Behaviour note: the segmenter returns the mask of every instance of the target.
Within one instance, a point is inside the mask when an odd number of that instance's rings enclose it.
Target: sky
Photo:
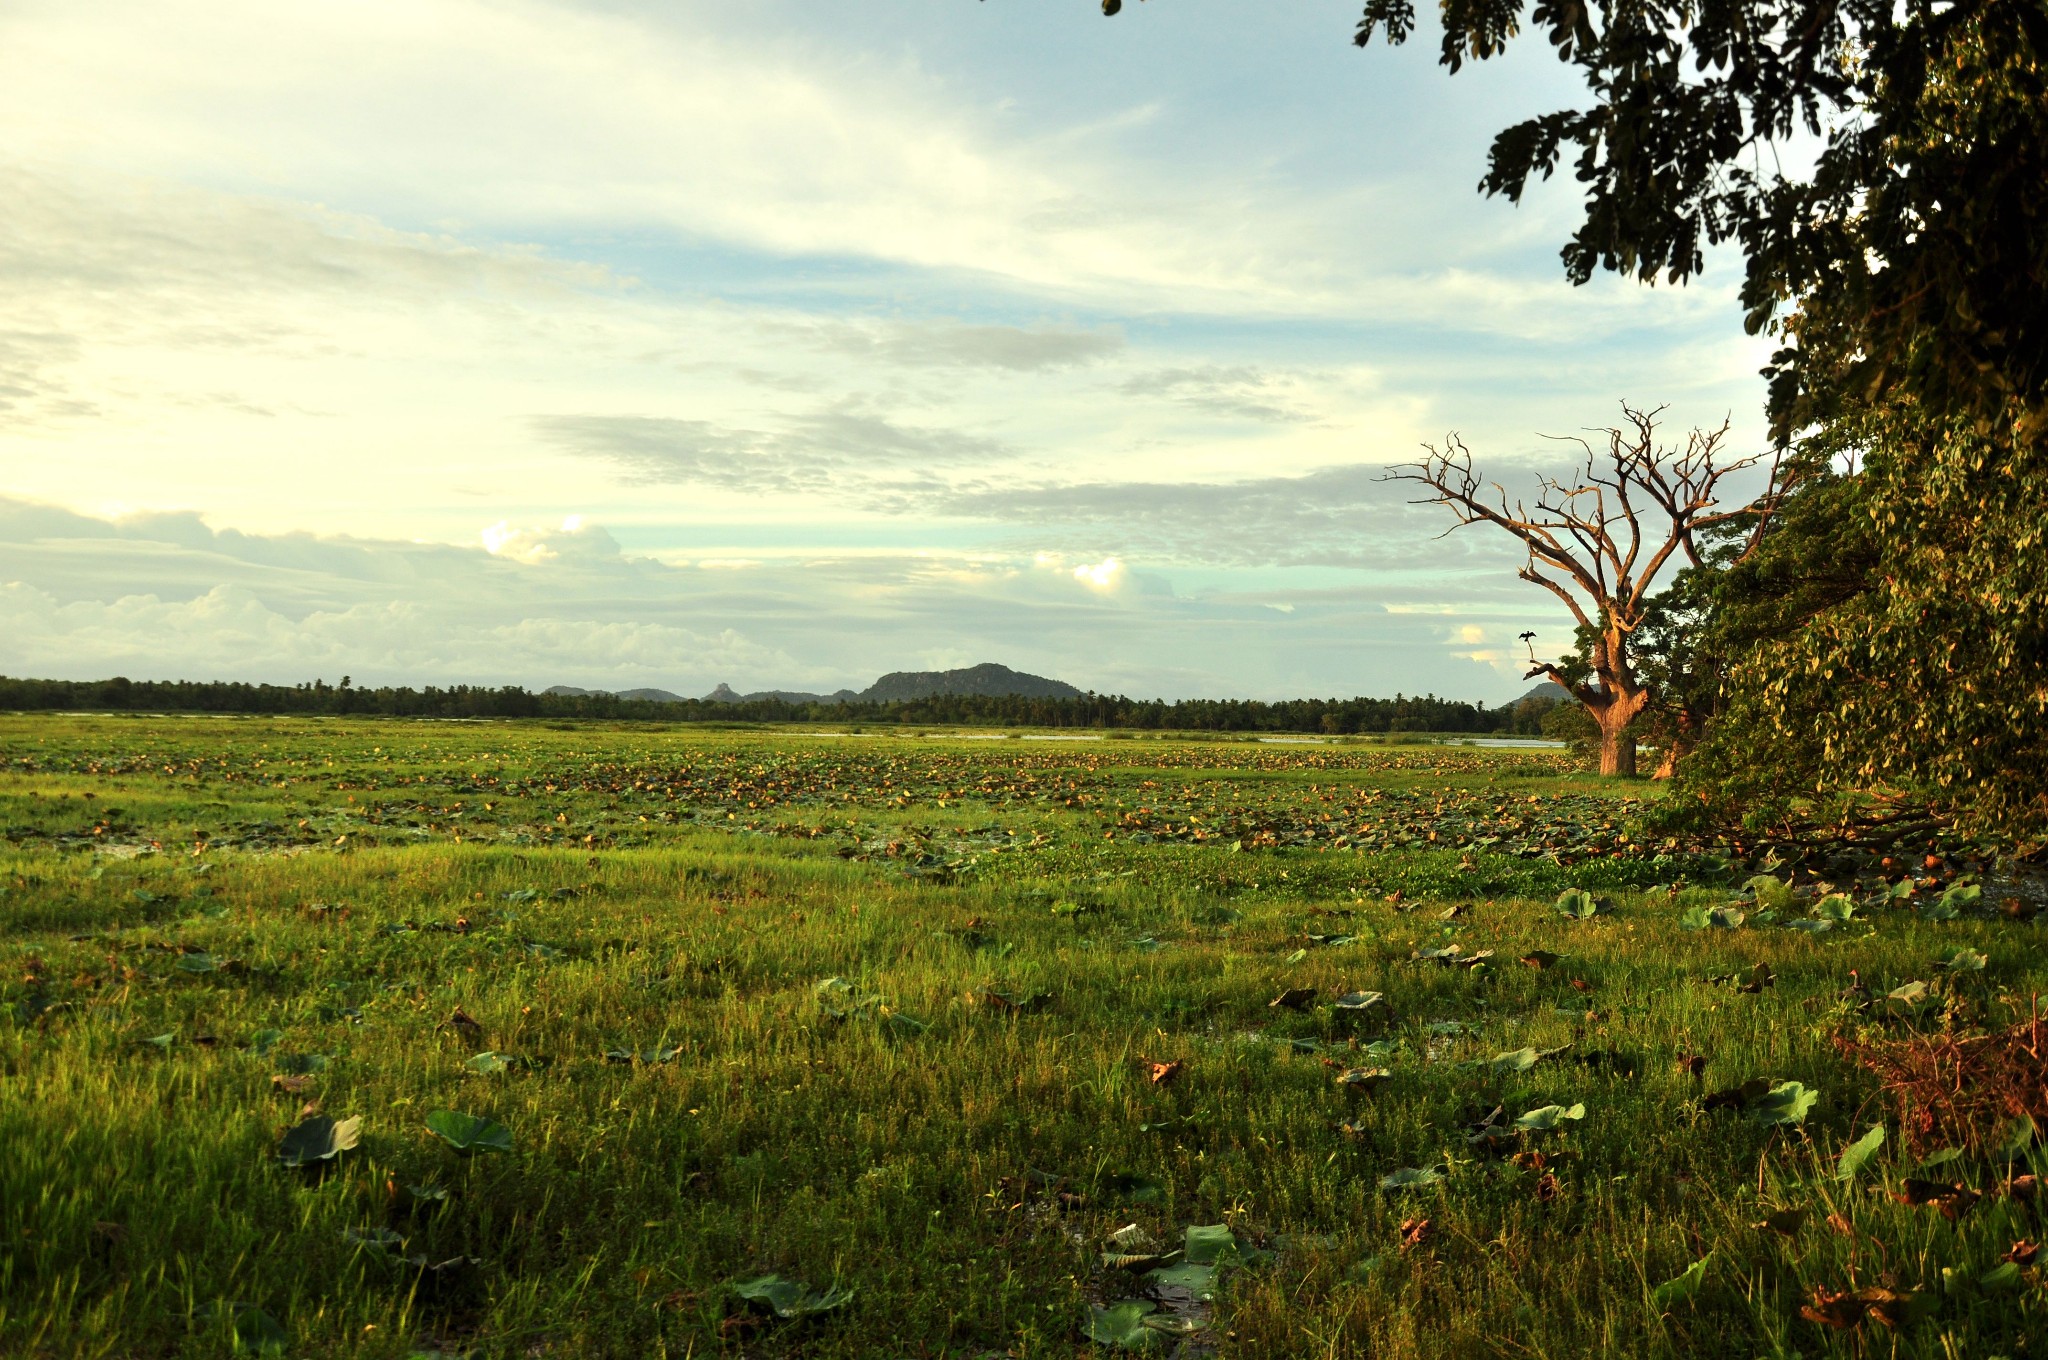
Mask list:
[[[1350,45],[1358,3],[1145,0],[1106,20],[1094,0],[893,0],[876,4],[369,0],[348,5],[12,0],[0,12],[0,670],[0,674],[592,687],[861,689],[882,672],[997,662],[1099,691],[1163,698],[1437,694],[1498,704],[1528,689],[1518,634],[1553,656],[1571,640],[1563,608],[1523,581],[1510,543],[1413,498],[1384,472],[1455,431],[1511,492],[1570,465],[1567,436],[1614,422],[1621,402],[1664,407],[1669,430],[1733,420],[1733,449],[1760,445],[1763,346],[1743,335],[1729,261],[1684,288],[1566,282],[1557,255],[1580,210],[1568,172],[1513,206],[1475,191],[1495,131],[1583,98],[1541,41],[1450,78],[1427,31],[1404,49]]]

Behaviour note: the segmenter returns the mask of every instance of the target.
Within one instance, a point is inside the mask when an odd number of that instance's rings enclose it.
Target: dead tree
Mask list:
[[[1721,448],[1730,427],[1691,432],[1679,447],[1658,444],[1655,423],[1664,408],[1642,411],[1623,405],[1624,425],[1602,430],[1607,446],[1603,452],[1584,439],[1573,439],[1584,451],[1583,465],[1573,482],[1540,475],[1534,505],[1511,499],[1501,484],[1480,482],[1467,447],[1455,433],[1418,462],[1389,468],[1389,479],[1415,481],[1434,493],[1411,504],[1445,504],[1459,517],[1457,526],[1490,523],[1523,543],[1529,556],[1518,576],[1548,590],[1564,603],[1591,644],[1585,669],[1536,662],[1524,678],[1548,675],[1585,707],[1601,734],[1600,769],[1603,775],[1633,775],[1637,755],[1630,725],[1653,700],[1632,659],[1631,642],[1658,578],[1677,556],[1694,567],[1701,563],[1696,537],[1712,526],[1753,514],[1752,548],[1776,503],[1776,463],[1764,495],[1733,509],[1719,505],[1721,481],[1762,461],[1764,453],[1729,459]]]

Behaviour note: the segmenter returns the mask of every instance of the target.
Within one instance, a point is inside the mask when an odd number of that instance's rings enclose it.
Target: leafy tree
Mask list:
[[[1774,330],[1784,342],[1771,361],[1771,414],[1781,439],[1881,393],[1911,400],[1929,420],[1961,419],[1994,439],[2007,429],[2027,443],[2048,433],[2048,4],[2040,0],[1685,0],[1538,0],[1528,18],[1584,77],[1592,103],[1527,119],[1497,134],[1480,188],[1518,202],[1534,179],[1547,179],[1567,156],[1586,195],[1585,219],[1561,253],[1570,278],[1583,283],[1597,268],[1678,282],[1702,271],[1707,244],[1737,241],[1747,260],[1743,299],[1750,331]],[[1523,0],[1442,0],[1440,62],[1451,70],[1500,54],[1522,29]],[[1354,41],[1403,43],[1415,29],[1414,0],[1368,0]],[[1803,164],[1802,138],[1821,146],[1807,173],[1787,173],[1784,163]]]
[[[1939,425],[1911,408],[1891,408],[1831,424],[1804,452],[1805,480],[1784,502],[1758,551],[1731,569],[1715,585],[1715,609],[1699,650],[1731,660],[1718,691],[1723,714],[1684,773],[1684,806],[1721,820],[1785,826],[1818,820],[1843,824],[1945,822],[2026,855],[2048,847],[2048,530],[2048,455],[2039,444],[2001,444],[1958,415]]]

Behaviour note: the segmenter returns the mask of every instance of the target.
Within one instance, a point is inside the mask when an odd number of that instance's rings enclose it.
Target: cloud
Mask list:
[[[1117,554],[917,555],[759,560],[741,570],[670,564],[623,552],[606,529],[583,520],[536,530],[507,519],[474,547],[217,531],[194,513],[102,518],[0,498],[0,673],[82,679],[110,675],[292,681],[349,673],[360,683],[512,683],[706,692],[723,680],[745,689],[862,687],[878,675],[935,655],[1001,662],[1090,688],[1171,697],[1433,690],[1488,697],[1500,684],[1491,666],[1464,658],[1436,619],[1385,614],[1381,586],[1288,586],[1286,593],[1176,592],[1169,578]]]
[[[1029,523],[1039,534],[1064,527],[1097,544],[1114,547],[1125,556],[1157,561],[1243,567],[1298,566],[1397,568],[1416,560],[1419,545],[1449,526],[1440,511],[1408,505],[1404,487],[1387,481],[1379,465],[1346,465],[1300,475],[1221,482],[1099,482],[1003,488],[984,482],[958,488],[896,492],[892,503],[907,513],[935,513],[1002,524]],[[1434,570],[1452,574],[1477,567],[1496,569],[1506,559],[1500,546],[1480,533],[1468,533],[1428,545]]]
[[[948,429],[911,426],[857,410],[838,409],[787,418],[779,429],[766,430],[732,427],[709,421],[669,417],[604,415],[547,415],[531,417],[530,426],[553,446],[574,455],[609,462],[632,481],[647,483],[699,483],[743,491],[815,491],[830,488],[850,474],[864,478],[880,472],[915,471],[989,462],[1004,457],[1008,450],[993,440]]]
[[[1125,574],[1123,563],[1117,558],[1112,556],[1094,564],[1085,563],[1071,567],[1071,573],[1074,578],[1094,590],[1103,591],[1113,590],[1119,585]]]
[[[593,561],[619,557],[619,546],[610,533],[601,527],[584,523],[582,517],[571,514],[555,529],[517,527],[503,520],[482,530],[480,537],[486,553],[530,565],[562,561],[566,557]]]
[[[987,368],[1022,373],[1044,372],[1095,363],[1125,351],[1126,343],[1121,327],[1030,326],[933,322],[820,321],[806,324],[778,323],[764,327],[772,334],[783,334],[832,353],[894,365],[941,368]]]
[[[1247,365],[1198,365],[1145,371],[1124,380],[1117,389],[1128,395],[1156,397],[1226,419],[1277,424],[1307,423],[1318,418],[1316,413],[1297,404],[1301,400],[1303,383]]]

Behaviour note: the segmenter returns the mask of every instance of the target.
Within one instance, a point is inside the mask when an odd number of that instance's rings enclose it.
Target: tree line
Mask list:
[[[916,700],[797,704],[771,699],[731,702],[634,700],[608,694],[560,695],[511,686],[356,687],[348,676],[335,686],[323,679],[291,686],[220,681],[44,680],[0,677],[0,710],[37,710],[408,717],[454,719],[589,719],[662,722],[850,723],[1325,734],[1446,733],[1536,735],[1557,703],[1550,698],[1529,698],[1495,707],[1429,695],[1382,698],[1258,700],[1143,700],[1093,693],[1073,698],[940,694]]]

